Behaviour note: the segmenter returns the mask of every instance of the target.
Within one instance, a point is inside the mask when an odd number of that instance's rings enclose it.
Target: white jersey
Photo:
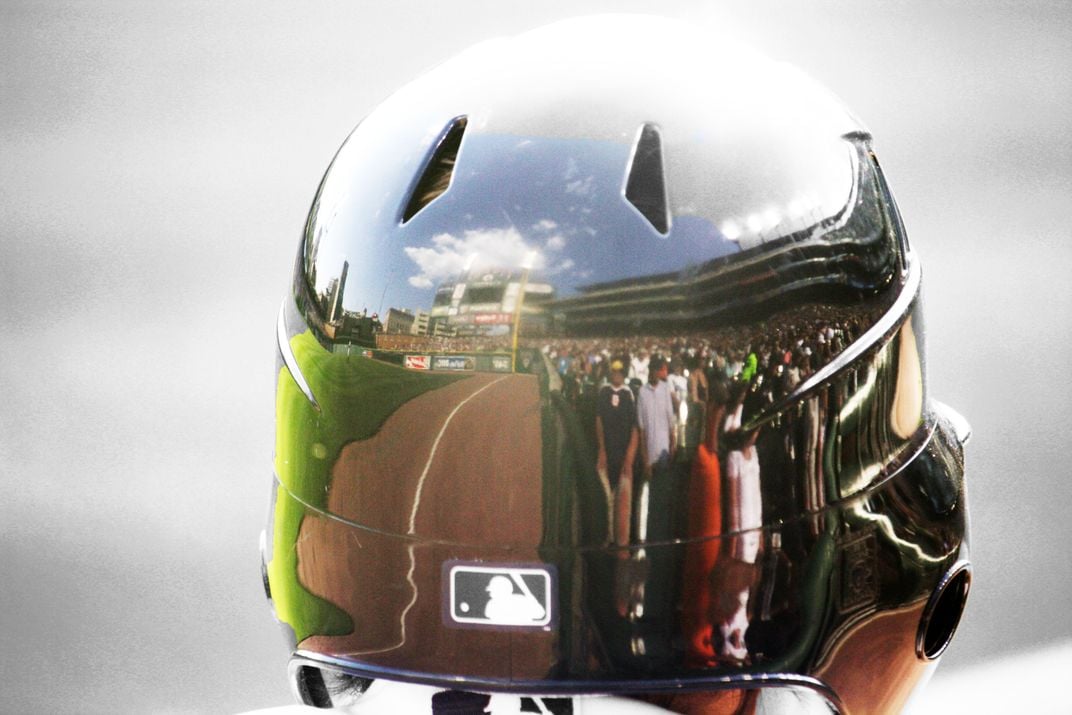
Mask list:
[[[760,485],[760,467],[757,453],[754,446],[744,450],[731,450],[726,457],[726,479],[732,496],[728,517],[729,526],[732,531],[741,532],[735,542],[734,557],[748,563],[755,563],[759,547],[759,529],[762,525],[762,499]]]

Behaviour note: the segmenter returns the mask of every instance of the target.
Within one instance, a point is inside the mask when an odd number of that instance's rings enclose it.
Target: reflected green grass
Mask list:
[[[267,567],[277,616],[293,628],[298,642],[311,635],[345,635],[354,629],[348,613],[308,591],[298,577],[298,556],[295,546],[307,510],[302,502],[317,509],[326,509],[332,468],[342,449],[349,443],[371,437],[398,408],[419,395],[468,377],[468,375],[434,374],[404,369],[368,358],[326,351],[309,330],[290,339],[291,348],[321,409],[317,410],[301,391],[285,367],[277,375],[275,472],[281,483],[276,501],[273,532],[273,555]]]

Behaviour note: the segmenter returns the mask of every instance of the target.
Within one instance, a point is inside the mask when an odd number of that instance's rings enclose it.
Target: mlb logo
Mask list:
[[[555,596],[555,572],[553,567],[545,565],[496,565],[454,562],[444,563],[445,604],[444,612],[446,624],[462,627],[518,628],[523,629],[533,628],[542,629],[550,625],[557,617],[557,606]]]

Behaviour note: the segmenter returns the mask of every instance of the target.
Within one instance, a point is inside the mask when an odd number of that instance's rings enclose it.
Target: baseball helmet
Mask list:
[[[290,641],[292,686],[303,702],[326,707],[368,694],[373,681],[414,683],[442,691],[561,698],[608,693],[679,712],[746,712],[783,696],[847,713],[899,710],[933,667],[956,629],[970,585],[963,447],[970,429],[954,411],[931,399],[926,378],[920,268],[866,130],[832,95],[798,71],[721,37],[660,17],[611,16],[567,21],[469,49],[402,88],[361,121],[340,148],[316,191],[277,326],[276,436],[272,504],[261,547],[265,588]]]

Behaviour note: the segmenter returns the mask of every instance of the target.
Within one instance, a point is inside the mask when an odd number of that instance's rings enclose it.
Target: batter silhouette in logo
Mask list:
[[[496,575],[490,581],[486,589],[489,595],[484,615],[488,620],[497,624],[510,625],[526,625],[542,620],[546,614],[545,609],[528,590],[519,578],[524,593],[515,593],[513,579],[504,575]]]

